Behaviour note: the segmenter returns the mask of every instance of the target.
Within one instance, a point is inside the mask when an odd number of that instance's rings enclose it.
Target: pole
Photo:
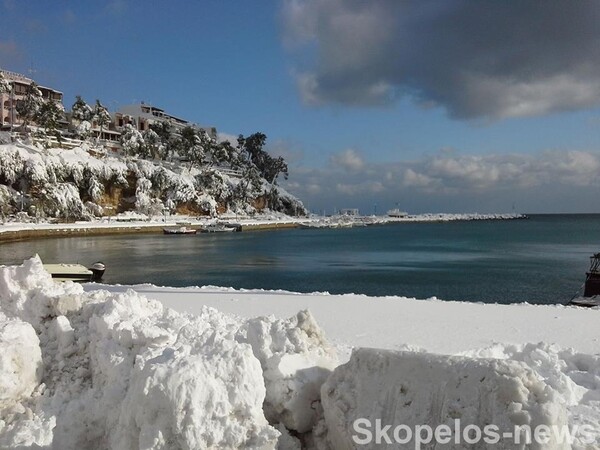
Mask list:
[[[14,98],[14,80],[11,84],[10,101],[10,125],[11,139],[12,137],[13,128],[14,116],[13,104]]]

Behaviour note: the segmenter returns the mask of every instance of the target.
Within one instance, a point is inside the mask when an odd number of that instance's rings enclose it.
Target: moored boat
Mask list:
[[[205,233],[226,232],[232,232],[236,231],[236,227],[227,226],[222,224],[210,224],[202,227],[201,232]]]
[[[180,226],[182,227],[167,228],[163,228],[163,233],[166,234],[172,235],[173,234],[196,234],[198,230],[185,226]]]
[[[588,307],[593,307],[600,306],[600,253],[596,253],[590,257],[590,267],[586,275],[586,279],[584,285],[584,292],[582,297],[573,298],[569,303],[570,305]]]

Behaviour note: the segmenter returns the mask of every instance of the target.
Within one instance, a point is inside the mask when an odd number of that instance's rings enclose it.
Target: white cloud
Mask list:
[[[381,204],[387,199],[390,207],[400,200],[417,205],[435,205],[439,208],[451,204],[457,210],[469,211],[502,200],[504,206],[520,199],[528,199],[531,209],[550,204],[556,211],[573,209],[580,205],[580,210],[597,210],[600,205],[597,201],[600,190],[600,152],[584,151],[547,151],[532,155],[526,154],[491,155],[465,155],[455,152],[442,151],[436,155],[415,161],[374,164],[366,162],[352,151],[347,150],[334,156],[337,164],[317,169],[302,167],[290,170],[289,190],[317,208],[345,205],[369,205],[370,209],[375,201]]]
[[[335,154],[330,157],[330,163],[335,167],[339,167],[347,171],[358,171],[364,168],[365,164],[362,157],[356,150],[352,149],[347,149],[343,151]]]
[[[384,186],[381,182],[377,181],[365,181],[360,183],[354,184],[338,183],[336,186],[336,191],[342,194],[351,195],[349,196],[364,194],[374,194],[379,193],[385,190]]]

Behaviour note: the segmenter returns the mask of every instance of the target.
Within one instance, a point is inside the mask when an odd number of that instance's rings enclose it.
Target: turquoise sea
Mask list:
[[[79,262],[87,266],[100,259],[108,266],[103,282],[127,284],[148,283],[173,286],[210,285],[287,290],[301,292],[359,293],[378,296],[393,295],[422,298],[436,296],[440,299],[508,303],[518,302],[543,303],[565,303],[583,283],[590,255],[600,251],[600,215],[533,215],[527,220],[399,224],[343,229],[303,229],[182,236],[148,235],[129,235],[63,238],[0,244],[0,264],[15,264],[37,252],[45,262]]]

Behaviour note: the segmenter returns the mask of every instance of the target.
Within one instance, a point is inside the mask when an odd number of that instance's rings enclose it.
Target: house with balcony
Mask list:
[[[0,71],[4,77],[10,84],[12,88],[11,92],[5,93],[0,93],[0,129],[11,129],[14,127],[20,126],[23,122],[16,112],[16,105],[26,97],[28,87],[35,81],[21,74],[1,69]],[[63,100],[63,93],[57,90],[48,87],[37,85],[42,94],[42,97],[47,101],[51,100],[62,104]]]
[[[167,113],[163,109],[143,103],[138,104],[128,105],[120,107],[118,111],[114,113],[113,120],[115,129],[119,131],[127,124],[134,126],[138,131],[142,132],[148,130],[151,124],[163,122],[169,123],[173,128],[175,132],[180,132],[183,128],[188,127],[206,131],[212,138],[216,139],[217,135],[217,131],[215,127],[204,127]]]

